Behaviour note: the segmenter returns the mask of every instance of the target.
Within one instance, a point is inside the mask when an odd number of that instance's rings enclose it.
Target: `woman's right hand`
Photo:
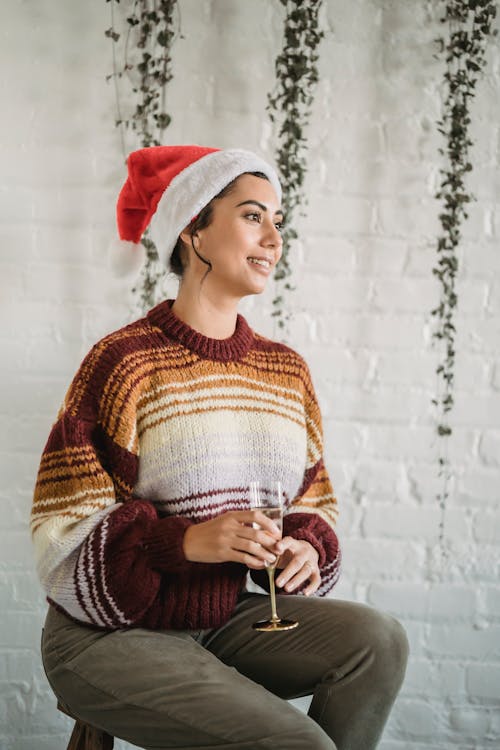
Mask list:
[[[270,550],[282,536],[279,528],[259,510],[250,510],[246,511],[230,511],[208,521],[191,525],[186,529],[183,541],[183,549],[187,561],[209,563],[234,562],[241,563],[252,569],[262,569],[266,561],[271,563],[275,561],[276,555]],[[253,528],[251,524],[257,524],[260,528]]]

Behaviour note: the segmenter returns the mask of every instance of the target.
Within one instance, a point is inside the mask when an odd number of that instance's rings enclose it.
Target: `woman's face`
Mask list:
[[[240,176],[229,194],[214,201],[212,219],[209,226],[197,232],[193,238],[195,248],[202,257],[211,262],[212,267],[203,284],[208,285],[214,293],[239,299],[247,295],[258,294],[264,291],[267,280],[281,256],[282,240],[280,232],[283,216],[274,188],[267,180],[248,174]],[[190,266],[195,266],[205,274],[207,267],[195,255],[190,247]],[[183,232],[183,240],[190,246],[190,237]]]

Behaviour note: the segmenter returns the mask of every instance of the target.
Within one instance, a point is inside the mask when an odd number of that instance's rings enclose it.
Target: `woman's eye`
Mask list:
[[[260,212],[256,212],[252,211],[244,215],[245,218],[258,223],[262,223],[262,216]],[[284,225],[284,221],[279,221],[274,224],[276,228],[280,233],[283,229]]]

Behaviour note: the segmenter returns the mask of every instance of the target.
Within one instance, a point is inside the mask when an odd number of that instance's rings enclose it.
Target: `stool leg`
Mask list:
[[[77,720],[75,724],[66,750],[113,750],[114,744],[114,737],[101,730],[91,727]]]
[[[114,738],[105,732],[92,727],[87,726],[87,738],[85,748],[85,750],[113,750],[114,744]]]
[[[67,748],[67,750],[86,750],[87,746],[86,739],[86,727],[81,723],[77,720],[75,723]]]

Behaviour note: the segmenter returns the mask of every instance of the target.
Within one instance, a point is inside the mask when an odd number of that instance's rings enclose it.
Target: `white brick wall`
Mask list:
[[[449,448],[455,476],[446,522],[450,559],[440,568],[435,551],[439,515],[435,500],[437,443],[430,400],[434,394],[436,354],[431,348],[431,310],[438,297],[432,274],[438,207],[432,196],[438,180],[436,120],[440,112],[441,66],[433,57],[433,40],[440,31],[434,4],[394,0],[326,0],[322,16],[328,34],[321,45],[321,76],[310,129],[308,207],[295,257],[296,292],[290,302],[296,312],[289,341],[309,359],[323,411],[327,462],[341,502],[344,574],[336,595],[362,600],[395,614],[406,626],[413,648],[407,679],[380,746],[385,750],[483,750],[500,747],[500,512],[500,250],[500,51],[490,48],[487,79],[480,85],[473,111],[474,170],[469,183],[480,200],[472,206],[460,253],[455,429]],[[40,453],[65,389],[82,356],[97,338],[127,321],[131,303],[126,286],[113,280],[106,271],[104,255],[109,237],[114,236],[114,203],[123,175],[112,88],[104,79],[111,66],[111,47],[103,32],[109,25],[109,4],[57,0],[17,1],[0,5],[2,116],[0,120],[1,341],[1,499],[0,750],[63,750],[70,725],[57,711],[39,660],[39,640],[45,605],[34,573],[27,523],[34,480]],[[168,141],[250,147],[272,157],[272,132],[263,110],[281,35],[282,5],[269,0],[180,0],[183,35],[174,49],[175,75],[167,96],[173,119]],[[242,310],[258,330],[272,336],[271,287],[262,298],[245,301]]]

